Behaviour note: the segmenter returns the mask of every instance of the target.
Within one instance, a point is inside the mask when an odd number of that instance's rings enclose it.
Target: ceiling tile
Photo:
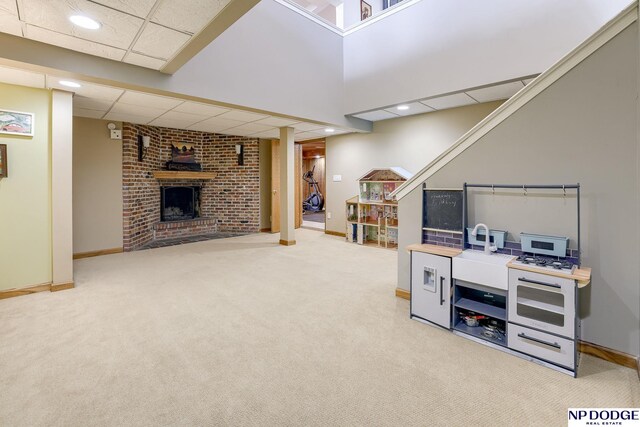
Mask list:
[[[410,107],[406,110],[398,110],[396,107],[392,108],[385,109],[385,111],[402,116],[406,116],[435,111],[436,110],[423,104],[419,102],[413,102],[415,103],[401,104]]]
[[[164,109],[167,110],[172,109],[180,105],[183,101],[178,99],[155,95],[132,91],[126,91],[119,101],[127,104]]]
[[[81,109],[92,110],[97,110],[105,112],[109,110],[113,103],[112,101],[104,100],[76,95],[73,98],[73,106],[75,110],[77,108]]]
[[[22,29],[20,21],[18,15],[17,8],[15,0],[0,0],[0,32],[8,33],[13,35],[22,36]]]
[[[4,13],[16,16],[18,15],[18,12],[16,0],[0,0],[0,14]]]
[[[104,86],[72,79],[59,77],[56,76],[46,75],[47,88],[55,88],[68,91],[71,91],[79,95],[89,98],[95,98],[114,102],[124,91],[124,90],[112,87]],[[81,87],[72,89],[59,84],[59,80],[70,80],[75,81],[81,84]]]
[[[27,23],[45,29],[114,47],[128,50],[144,21],[144,20],[122,12],[85,0],[44,1],[40,0],[22,0],[22,6],[20,10],[21,19]],[[102,26],[98,31],[85,29],[74,25],[69,21],[68,17],[77,14],[82,14],[99,22]]]
[[[244,122],[216,117],[214,117],[195,124],[189,127],[189,129],[208,132],[220,132],[230,128],[236,127],[240,125],[244,124]]]
[[[177,120],[169,118],[164,118],[166,117],[162,116],[155,119],[149,123],[150,125],[170,128],[181,129],[186,129],[189,125],[193,124],[193,121],[189,121]]]
[[[160,117],[161,119],[176,120],[174,121],[188,122],[187,126],[198,122],[203,121],[209,118],[208,116],[199,115],[187,113],[180,112],[173,110],[167,112]]]
[[[252,122],[269,117],[267,115],[238,110],[232,110],[217,117],[227,119],[236,120],[246,122]]]
[[[93,2],[101,4],[111,8],[125,12],[142,18],[146,18],[149,13],[157,0],[137,0],[133,1],[113,0],[93,0]]]
[[[231,132],[237,132],[235,131],[246,133],[248,134],[261,132],[266,131],[273,130],[272,126],[263,125],[252,123],[247,123],[227,130]]]
[[[364,113],[357,114],[353,116],[359,118],[366,120],[373,121],[377,121],[400,117],[398,115],[384,110],[379,110],[377,111],[373,111]]]
[[[525,86],[520,80],[515,82],[507,83],[465,92],[470,96],[479,102],[489,102],[491,101],[508,99]]]
[[[275,129],[270,131],[255,133],[257,134],[251,134],[251,137],[260,138],[272,139],[274,138],[279,139],[280,136],[279,129]]]
[[[285,127],[293,125],[300,121],[295,120],[282,118],[278,117],[267,117],[267,118],[259,120],[254,123],[258,124],[262,124],[277,127]]]
[[[295,134],[294,137],[295,141],[299,141],[313,139],[325,137],[327,137],[327,134],[322,134],[314,132],[303,132],[301,133]]]
[[[26,26],[25,36],[30,39],[57,46],[96,56],[119,61],[123,58],[126,51],[124,50],[89,41],[37,27],[30,25]]]
[[[454,94],[420,101],[422,103],[428,106],[437,110],[441,110],[451,108],[468,105],[474,104],[478,103],[476,101],[464,93],[458,93]]]
[[[230,128],[220,132],[225,134],[227,135],[242,136],[246,137],[252,134],[253,132],[236,128]]]
[[[112,107],[111,112],[123,114],[129,114],[147,118],[150,120],[158,117],[167,111],[166,109],[144,106],[127,104],[119,101]]]
[[[162,2],[160,6],[156,11],[151,20],[165,26],[194,34],[198,32],[210,22],[231,0],[181,0],[179,1],[168,1]]]
[[[175,111],[187,113],[191,113],[201,115],[205,115],[209,117],[217,116],[231,110],[226,108],[205,104],[187,101],[172,109]]]
[[[73,111],[73,116],[84,117],[89,118],[100,119],[105,115],[106,111],[101,111],[88,109],[76,108],[74,106]]]
[[[153,119],[146,117],[138,116],[130,114],[124,114],[111,111],[102,119],[106,120],[119,121],[140,124],[146,124]]]
[[[166,61],[135,53],[136,52],[130,52],[124,57],[123,61],[130,64],[148,68],[158,70],[162,68],[166,63]]]
[[[170,59],[190,40],[190,36],[180,32],[152,23],[148,23],[133,47],[135,52],[145,55],[163,59]]]
[[[314,123],[303,122],[299,122],[291,126],[295,128],[295,132],[297,133],[316,130],[321,129],[323,129],[327,126],[323,125]]]
[[[45,78],[43,74],[15,69],[6,67],[0,67],[0,82],[31,87],[40,88],[45,88]]]

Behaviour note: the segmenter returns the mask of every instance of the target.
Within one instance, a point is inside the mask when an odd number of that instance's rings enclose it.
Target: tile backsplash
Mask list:
[[[423,230],[422,243],[461,249],[463,249],[463,233],[457,233],[428,230]],[[521,249],[521,244],[518,242],[505,241],[505,247],[496,251],[499,253],[517,256],[523,255],[524,253]],[[574,249],[567,249],[567,255],[565,260],[574,264],[578,264],[578,250]],[[484,246],[474,245],[468,245],[468,249],[480,250],[484,250]],[[555,257],[550,257],[544,256],[548,258],[553,258]]]

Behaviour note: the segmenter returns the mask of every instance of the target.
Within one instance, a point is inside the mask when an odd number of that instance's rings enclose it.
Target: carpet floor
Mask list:
[[[583,355],[576,379],[409,319],[409,302],[396,297],[396,252],[344,243],[343,239],[308,230],[296,231],[297,246],[278,246],[278,235],[258,234],[79,260],[75,262],[76,289],[53,293],[42,293],[0,301],[0,426],[230,425],[255,426],[345,425],[416,426],[446,425],[478,426],[566,425],[568,407],[640,407],[640,385],[636,371]]]
[[[322,212],[305,212],[303,215],[303,220],[313,222],[323,223],[324,225],[325,219],[325,211],[320,211]]]

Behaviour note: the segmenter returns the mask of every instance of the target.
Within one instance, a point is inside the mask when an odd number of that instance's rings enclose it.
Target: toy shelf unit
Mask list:
[[[358,180],[359,194],[346,201],[346,240],[357,244],[377,246],[392,249],[398,249],[398,209],[397,200],[390,195],[403,183],[413,175],[407,171],[398,167],[372,169]]]

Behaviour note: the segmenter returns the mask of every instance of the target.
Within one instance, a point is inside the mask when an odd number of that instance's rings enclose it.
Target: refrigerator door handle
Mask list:
[[[445,277],[441,276],[440,279],[440,304],[441,306],[444,304],[445,300],[443,297],[443,289]]]

